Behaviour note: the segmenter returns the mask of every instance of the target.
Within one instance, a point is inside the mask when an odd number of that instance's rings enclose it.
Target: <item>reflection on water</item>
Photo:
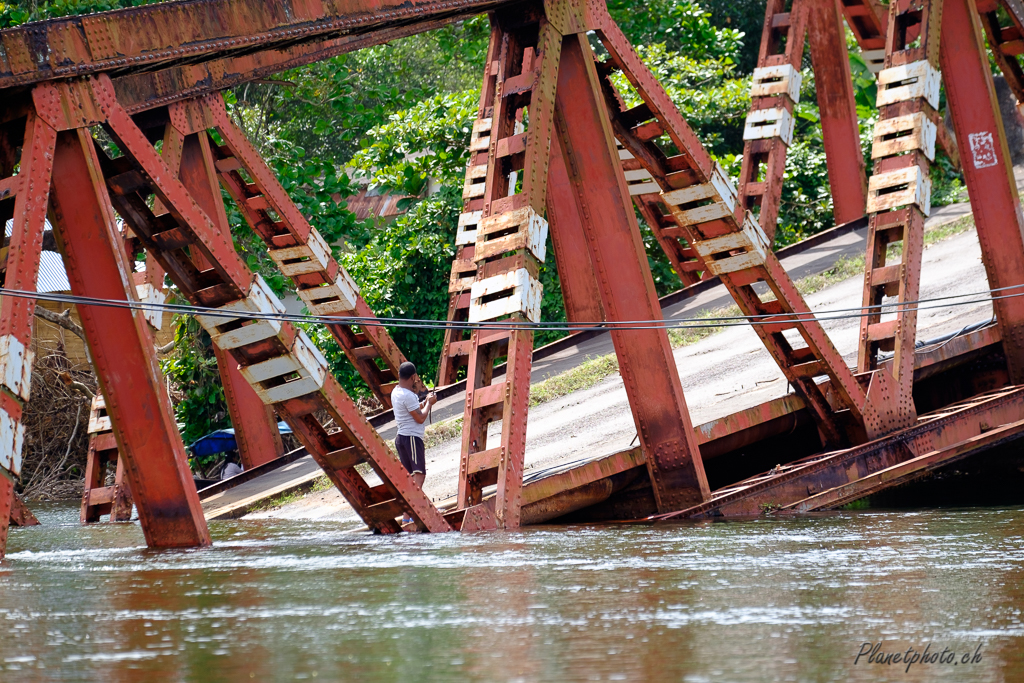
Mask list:
[[[137,524],[78,527],[77,509],[66,505],[36,511],[45,526],[12,530],[7,561],[0,565],[0,681],[347,680],[459,680],[842,681],[1023,680],[1024,508],[845,513],[792,519],[636,527],[542,527],[516,533],[418,535],[384,538],[355,533],[336,524],[265,520],[212,523],[213,548],[197,551],[147,551]],[[882,652],[947,648],[960,654],[982,647],[980,663],[914,665],[853,663],[863,643],[882,641]]]

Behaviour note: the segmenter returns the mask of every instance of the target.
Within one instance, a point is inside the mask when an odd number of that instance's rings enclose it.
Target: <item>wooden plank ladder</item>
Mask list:
[[[808,0],[768,0],[757,66],[752,74],[751,95],[751,108],[745,122],[743,159],[738,190],[737,217],[742,220],[742,214],[748,211],[755,212],[761,229],[771,245],[776,230],[787,152],[792,140],[795,122],[794,107],[800,100],[801,70],[808,15]]]
[[[125,155],[112,160],[95,144],[91,150],[109,188],[111,202],[150,254],[159,260],[185,299],[217,310],[197,317],[218,347],[229,354],[263,402],[280,414],[337,488],[371,529],[380,533],[395,533],[403,530],[396,518],[407,514],[414,520],[410,528],[426,531],[447,531],[451,528],[328,370],[326,360],[302,329],[280,319],[286,310],[263,280],[249,271],[235,250],[226,224],[204,212],[117,100],[109,78],[102,76],[76,84],[75,97],[96,102]],[[201,146],[206,165],[200,169],[208,180],[218,177],[213,152],[205,127],[198,126],[187,142]],[[154,194],[165,213],[156,214],[147,199]],[[294,220],[288,225],[309,227]],[[192,111],[204,112],[196,102]]]
[[[900,29],[889,32],[886,47],[885,68],[878,75],[878,102],[880,117],[874,128],[872,151],[875,172],[869,180],[867,210],[870,214],[863,296],[867,315],[861,318],[858,351],[858,371],[870,372],[878,368],[880,350],[895,353],[891,367],[892,385],[898,410],[892,416],[895,426],[912,426],[917,416],[912,395],[917,312],[903,309],[884,315],[878,307],[888,297],[899,303],[918,300],[923,246],[924,221],[930,210],[930,161],[935,159],[937,127],[943,125],[938,111],[940,76],[938,68],[941,1],[926,0],[913,11],[899,12],[896,4],[891,5],[889,21]],[[896,263],[890,263],[889,246],[901,245]]]
[[[876,373],[862,381],[878,385],[868,401],[868,390],[851,372],[772,251],[767,237],[749,213],[739,219],[736,191],[723,171],[715,164],[656,79],[641,61],[613,21],[606,16],[596,34],[609,53],[609,67],[622,71],[644,102],[646,118],[638,116],[627,122],[613,111],[617,137],[646,167],[663,189],[663,198],[696,251],[702,256],[710,271],[719,276],[745,315],[759,317],[754,328],[792,386],[804,397],[816,419],[824,444],[837,444],[862,441],[884,432],[883,418],[893,410],[882,389],[888,389],[887,380]],[[678,153],[669,157],[657,144],[636,134],[638,128],[655,126],[670,138]],[[763,297],[754,287],[760,282],[770,291]]]
[[[544,19],[539,27],[506,28],[501,18],[495,17],[489,53],[493,58],[491,71],[485,76],[484,92],[493,73],[495,83],[482,212],[477,228],[473,257],[477,269],[470,293],[469,322],[505,321],[512,324],[539,320],[542,289],[539,279],[539,262],[544,262],[548,227],[544,218],[550,138],[553,133],[554,95],[562,36]],[[518,528],[519,522],[533,338],[532,329],[474,329],[469,356],[458,496],[458,512],[452,518],[464,531],[476,528]],[[498,446],[488,447],[488,424],[501,419],[501,440]],[[493,373],[495,362],[507,357],[506,373],[495,381]],[[484,504],[483,488],[497,484],[496,496]],[[523,110],[529,108],[529,129],[522,129]]]
[[[495,51],[500,44],[494,38],[493,28],[485,66],[477,117],[472,125],[469,149],[469,157],[463,192],[463,210],[459,217],[455,240],[456,252],[451,271],[448,289],[449,303],[447,317],[448,322],[465,323],[469,318],[471,288],[477,273],[477,266],[474,260],[477,230],[483,211],[491,136],[493,104],[498,66]],[[471,343],[469,330],[461,327],[446,329],[438,371],[438,385],[443,386],[454,384],[458,379],[458,369],[467,365]]]
[[[110,418],[107,414],[103,394],[97,394],[92,401],[88,427],[89,443],[80,515],[80,520],[83,525],[99,522],[101,516],[110,514],[110,522],[130,522],[133,507],[133,502],[124,471],[124,461],[119,456],[117,443]],[[113,483],[107,486],[109,475],[113,473]]]
[[[225,108],[222,96],[218,94],[170,106],[172,116],[195,120],[186,130],[215,128],[225,143],[222,147],[210,142],[220,180],[251,227],[267,244],[270,256],[283,274],[289,277],[297,287],[297,292],[311,314],[319,316],[372,318],[376,316],[362,297],[356,283],[333,257],[330,246],[317,230],[311,226],[280,184],[275,175],[230,118]],[[357,326],[342,324],[327,324],[331,334],[372,392],[385,408],[390,408],[390,392],[397,386],[398,368],[406,359],[384,326],[372,324]],[[250,178],[252,183],[242,176],[243,172]]]

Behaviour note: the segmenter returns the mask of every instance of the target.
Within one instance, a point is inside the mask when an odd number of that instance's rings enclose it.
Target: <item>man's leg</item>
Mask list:
[[[401,463],[410,474],[414,482],[422,489],[422,485],[425,478],[425,467],[421,465],[418,469],[416,466],[418,461],[417,456],[417,450],[423,454],[423,444],[421,440],[416,437],[404,435],[396,435],[395,441],[396,449]],[[408,515],[404,515],[402,522],[404,524],[411,523],[412,519]],[[423,470],[417,473],[416,469]]]
[[[422,489],[425,478],[425,445],[423,440],[418,437],[410,437],[412,449],[412,477],[415,483]]]

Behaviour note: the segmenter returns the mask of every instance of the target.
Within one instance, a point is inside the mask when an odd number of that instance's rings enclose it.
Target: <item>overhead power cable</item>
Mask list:
[[[65,303],[81,306],[109,307],[148,311],[167,311],[178,314],[230,319],[269,320],[294,323],[357,326],[374,326],[436,330],[457,329],[477,329],[559,331],[577,332],[586,331],[618,331],[648,329],[694,329],[712,327],[733,327],[766,324],[837,321],[876,315],[983,304],[1024,295],[1024,291],[993,296],[994,293],[1024,288],[1023,284],[977,292],[920,299],[914,301],[886,303],[853,308],[842,308],[811,312],[748,315],[729,315],[630,321],[557,322],[501,321],[472,322],[406,318],[362,316],[324,316],[281,313],[265,313],[202,307],[192,305],[96,298],[59,293],[44,293],[0,288],[0,295]]]

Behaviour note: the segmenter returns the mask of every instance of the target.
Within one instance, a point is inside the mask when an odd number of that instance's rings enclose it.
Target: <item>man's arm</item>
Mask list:
[[[430,413],[432,406],[436,401],[436,396],[432,391],[425,400],[419,403],[418,408],[414,410],[409,410],[409,413],[416,423],[421,424],[426,421]]]

